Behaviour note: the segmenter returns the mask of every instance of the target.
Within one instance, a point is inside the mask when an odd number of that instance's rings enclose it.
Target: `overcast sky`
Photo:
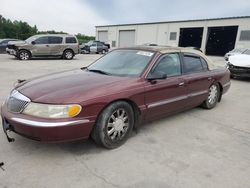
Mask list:
[[[32,25],[37,25],[39,30],[49,30],[64,31],[72,34],[81,33],[89,35],[95,35],[95,26],[98,25],[114,24],[161,21],[167,21],[193,19],[214,18],[220,17],[243,16],[250,16],[250,0],[189,0],[186,1],[182,0],[149,0],[151,1],[143,0],[0,0],[0,14],[12,20],[20,20],[25,21]]]

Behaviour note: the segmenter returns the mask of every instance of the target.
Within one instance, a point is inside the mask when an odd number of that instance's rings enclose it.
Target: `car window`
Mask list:
[[[203,70],[208,70],[208,65],[206,61],[202,58],[200,58],[202,64]]]
[[[199,72],[203,71],[203,68],[202,63],[200,57],[189,55],[184,55],[184,73],[190,73]]]
[[[48,44],[48,37],[40,37],[36,39],[35,42],[37,44]]]
[[[4,40],[0,43],[2,44],[6,44],[10,41],[8,40]]]
[[[101,43],[97,43],[98,48],[99,47],[102,47],[104,45]]]
[[[160,60],[152,70],[151,74],[153,75],[154,73],[163,72],[169,77],[179,75],[181,75],[181,65],[180,61],[179,56],[178,54],[170,54],[166,55],[162,58]]]
[[[62,37],[49,37],[49,44],[61,44],[63,39]]]
[[[77,43],[77,41],[75,37],[66,37],[66,43]]]
[[[154,53],[152,52],[147,51],[129,50],[116,50],[104,56],[88,67],[88,70],[100,70],[107,73],[111,75],[125,77],[136,77],[140,76],[154,55]]]

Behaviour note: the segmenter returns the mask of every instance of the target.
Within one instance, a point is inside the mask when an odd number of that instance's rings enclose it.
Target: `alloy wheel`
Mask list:
[[[218,96],[218,89],[216,85],[212,85],[209,89],[208,101],[210,105],[211,105],[217,102]]]
[[[68,51],[67,51],[65,55],[66,59],[72,59],[73,55],[72,52]]]
[[[28,60],[29,59],[29,55],[28,52],[21,52],[19,56],[21,60]]]
[[[113,141],[120,140],[124,137],[129,127],[129,117],[125,109],[118,109],[111,115],[108,121],[107,130],[107,134],[109,138]]]

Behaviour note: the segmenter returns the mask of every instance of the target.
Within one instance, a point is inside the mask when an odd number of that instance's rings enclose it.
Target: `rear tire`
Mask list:
[[[212,84],[209,88],[209,93],[207,99],[203,102],[202,107],[206,108],[207,109],[211,109],[215,107],[218,102],[218,101],[220,97],[220,89],[218,84],[216,83]]]
[[[134,124],[134,113],[132,107],[126,102],[122,101],[118,101],[111,104],[102,111],[102,112],[97,119],[95,126],[92,131],[91,136],[98,145],[101,145],[109,149],[117,148],[118,147],[125,143],[129,136],[133,128]]]
[[[17,56],[19,60],[29,60],[31,57],[31,53],[29,51],[25,50],[21,50],[19,51]]]
[[[74,52],[73,51],[68,49],[69,50],[65,50],[63,54],[63,59],[69,60],[73,59],[74,55]]]

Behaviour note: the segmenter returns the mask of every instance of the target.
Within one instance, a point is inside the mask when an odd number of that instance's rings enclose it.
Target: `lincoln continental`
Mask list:
[[[28,138],[39,141],[48,142],[60,142],[80,140],[92,137],[96,143],[107,148],[115,148],[125,143],[133,129],[146,122],[151,121],[173,114],[199,106],[208,109],[214,108],[221,100],[223,94],[227,92],[230,87],[230,71],[226,68],[217,68],[211,60],[198,50],[189,48],[168,47],[160,46],[139,46],[137,47],[116,49],[100,58],[89,66],[73,70],[62,72],[25,80],[19,80],[4,103],[1,108],[2,123],[4,131],[9,141],[15,140],[8,134],[11,131]]]

